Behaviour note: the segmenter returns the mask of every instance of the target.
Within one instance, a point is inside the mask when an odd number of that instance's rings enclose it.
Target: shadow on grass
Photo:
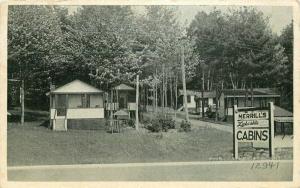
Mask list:
[[[36,112],[32,111],[25,111],[24,117],[24,121],[30,122],[34,121],[45,120],[49,118],[48,115],[48,114]],[[7,118],[8,122],[20,122],[21,118],[21,112],[18,110],[13,110],[9,113],[11,113],[11,115],[8,115]]]
[[[43,122],[38,126],[48,128],[50,127],[50,120],[47,120]]]

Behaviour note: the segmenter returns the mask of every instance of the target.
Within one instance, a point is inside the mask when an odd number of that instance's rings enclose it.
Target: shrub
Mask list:
[[[189,121],[185,120],[183,120],[180,125],[180,127],[179,131],[182,132],[182,131],[187,132],[191,131],[191,123]]]
[[[146,128],[152,132],[160,132],[162,131],[167,132],[169,128],[170,129],[174,129],[175,127],[175,122],[171,117],[162,115],[157,115],[147,124]]]
[[[215,118],[216,117],[216,113],[214,108],[211,106],[210,105],[207,109],[206,114],[208,118]]]
[[[129,119],[127,123],[129,127],[131,127],[135,128],[135,121],[133,119]]]
[[[167,129],[175,129],[175,121],[171,118],[173,117],[167,116],[165,118],[164,116],[161,120],[161,121],[163,125],[163,127],[165,127]]]
[[[149,124],[148,123],[146,127],[149,131],[154,132],[161,132],[163,129],[162,125],[159,120],[155,118],[156,119],[153,119]]]

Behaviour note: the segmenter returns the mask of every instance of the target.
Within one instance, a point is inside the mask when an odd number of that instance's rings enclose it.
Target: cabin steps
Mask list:
[[[59,118],[55,119],[55,126],[54,130],[57,131],[66,131],[66,125],[65,125],[67,122],[65,118]]]
[[[182,106],[176,110],[179,112],[182,111],[184,107],[185,106]]]

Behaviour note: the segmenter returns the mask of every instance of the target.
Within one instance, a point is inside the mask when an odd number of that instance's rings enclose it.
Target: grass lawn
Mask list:
[[[22,127],[16,123],[8,123],[8,166],[25,165],[39,165],[62,164],[78,164],[101,163],[119,163],[142,162],[201,161],[205,161],[220,157],[224,160],[231,160],[232,150],[232,134],[208,128],[199,128],[187,133],[173,130],[166,133],[150,133],[143,131],[138,132],[129,129],[121,133],[110,134],[103,131],[73,130],[69,130],[66,132],[55,132],[41,125],[43,121],[36,121],[32,122],[28,122]]]

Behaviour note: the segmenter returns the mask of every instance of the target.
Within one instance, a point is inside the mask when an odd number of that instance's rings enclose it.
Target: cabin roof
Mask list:
[[[118,111],[114,113],[114,115],[119,116],[128,116],[128,113],[123,110],[118,110]]]
[[[50,93],[57,94],[66,94],[71,93],[69,94],[80,93],[103,93],[103,91],[92,86],[84,82],[77,79],[67,84],[57,88],[51,91]]]
[[[253,97],[280,97],[280,95],[274,90],[276,89],[268,88],[253,88]],[[225,97],[245,97],[247,93],[250,98],[251,92],[251,91],[249,88],[248,90],[244,89],[225,89],[221,91],[224,93]]]
[[[274,105],[274,116],[277,117],[293,117],[293,113],[289,111],[278,106]]]
[[[253,88],[253,97],[280,97],[280,95],[272,88]],[[245,97],[247,92],[248,94],[249,98],[251,94],[251,90],[249,88],[248,90],[242,89],[235,89],[237,90],[229,89],[225,89],[221,91],[225,96],[226,97]],[[202,96],[202,92],[201,91],[193,90],[187,90],[187,95],[195,96],[199,99],[200,98],[201,100]],[[215,90],[211,91],[204,91],[203,94],[203,98],[215,98],[217,95]],[[183,95],[183,91],[181,88],[179,91],[179,96]]]
[[[121,84],[112,88],[114,89],[112,90],[136,90],[134,88],[125,84]]]
[[[191,90],[187,90],[187,95],[194,96],[196,96],[198,98],[202,98],[202,92],[200,91]],[[216,91],[204,91],[203,94],[203,98],[215,98],[216,96]],[[183,95],[183,90],[180,89],[179,92],[179,96]]]

